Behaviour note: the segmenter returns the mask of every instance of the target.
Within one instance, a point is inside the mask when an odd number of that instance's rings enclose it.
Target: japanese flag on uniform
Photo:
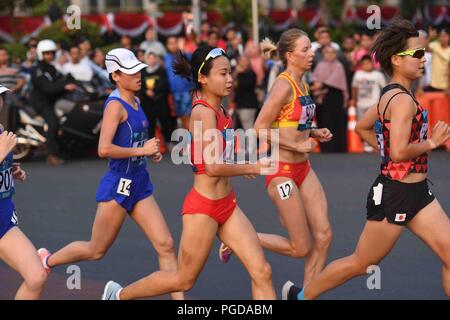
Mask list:
[[[406,213],[397,213],[395,219],[396,222],[404,222],[406,219]]]

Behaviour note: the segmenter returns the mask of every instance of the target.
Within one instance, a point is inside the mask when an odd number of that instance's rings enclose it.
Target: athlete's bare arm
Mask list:
[[[412,119],[416,112],[416,105],[412,98],[406,94],[402,94],[394,97],[385,116],[391,120],[390,139],[391,152],[390,153],[392,160],[396,162],[406,161],[417,157],[424,153],[428,152],[439,146],[449,138],[448,126],[443,123],[437,123],[432,133],[431,138],[419,143],[410,143],[410,138],[412,122]]]
[[[121,123],[127,120],[127,114],[122,105],[117,101],[112,100],[105,108],[99,140],[98,153],[99,157],[104,158],[120,159],[123,158],[145,156],[151,156],[159,152],[159,140],[155,139],[148,140],[142,148],[124,148],[113,144],[113,140],[118,127]]]
[[[259,174],[263,164],[259,163],[255,164],[224,164],[221,158],[222,150],[218,150],[221,152],[209,152],[213,149],[211,144],[223,139],[220,132],[216,129],[217,125],[216,115],[214,111],[207,107],[202,105],[199,105],[194,108],[191,115],[194,121],[199,119],[202,123],[202,142],[203,160],[205,164],[205,170],[207,175],[211,177],[225,177],[245,175],[255,175]],[[210,137],[213,139],[204,139]],[[195,138],[195,132],[194,134],[194,140]]]

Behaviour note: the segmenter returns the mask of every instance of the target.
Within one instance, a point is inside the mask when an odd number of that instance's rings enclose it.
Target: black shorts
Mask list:
[[[433,201],[435,197],[428,187],[427,180],[415,183],[405,183],[387,178],[379,175],[371,187],[367,199],[367,220],[374,221],[382,221],[385,217],[389,223],[400,225],[405,225],[414,218],[417,213]]]

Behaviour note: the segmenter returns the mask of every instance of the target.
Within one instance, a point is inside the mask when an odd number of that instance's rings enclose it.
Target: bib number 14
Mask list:
[[[123,178],[121,178],[117,189],[117,193],[120,194],[127,196],[130,196],[130,191],[132,180]]]

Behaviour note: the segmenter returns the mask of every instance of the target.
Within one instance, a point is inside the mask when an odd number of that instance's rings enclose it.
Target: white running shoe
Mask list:
[[[104,291],[102,296],[102,300],[119,300],[118,294],[122,288],[119,284],[113,281],[109,281],[105,286]]]

